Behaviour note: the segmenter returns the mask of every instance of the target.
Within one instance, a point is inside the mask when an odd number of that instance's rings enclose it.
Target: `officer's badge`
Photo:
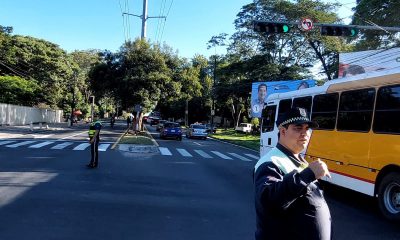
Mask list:
[[[307,117],[306,110],[303,108],[298,108],[299,110],[300,115],[303,117]]]

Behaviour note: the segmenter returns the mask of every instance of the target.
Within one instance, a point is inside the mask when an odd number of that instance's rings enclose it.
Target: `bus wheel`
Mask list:
[[[378,196],[379,206],[381,211],[386,218],[392,220],[400,220],[400,174],[393,172],[384,177],[379,187]]]

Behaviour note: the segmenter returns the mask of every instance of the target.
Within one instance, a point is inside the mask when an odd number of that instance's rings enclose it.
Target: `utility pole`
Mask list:
[[[147,16],[148,12],[147,11],[147,1],[149,0],[143,0],[143,11],[142,15],[138,15],[127,13],[124,12],[122,15],[129,15],[141,18],[142,20],[141,38],[142,40],[146,38],[146,30],[147,26],[146,23],[149,18],[162,18],[166,19],[166,16],[150,16],[152,17]]]
[[[211,131],[213,131],[214,123],[215,108],[214,103],[215,105],[214,100],[214,91],[212,94],[212,98],[211,115]],[[214,55],[214,61],[213,78],[213,89],[215,92],[214,87],[215,89],[216,75],[216,69],[217,59],[217,55]]]

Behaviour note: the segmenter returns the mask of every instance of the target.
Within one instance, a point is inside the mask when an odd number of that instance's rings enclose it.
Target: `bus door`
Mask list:
[[[264,156],[268,151],[275,147],[278,141],[278,128],[275,123],[277,119],[277,117],[289,110],[291,108],[292,100],[290,99],[283,100],[277,101],[272,101],[267,103],[267,107],[263,110],[262,117],[262,125],[260,141],[260,157]]]
[[[260,157],[264,155],[276,145],[276,142],[274,146],[273,143],[275,140],[273,141],[276,130],[275,124],[276,110],[277,106],[275,105],[270,105],[263,109],[262,116],[261,130],[260,145]]]

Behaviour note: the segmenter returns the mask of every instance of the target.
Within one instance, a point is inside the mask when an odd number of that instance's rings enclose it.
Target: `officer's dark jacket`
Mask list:
[[[323,194],[312,170],[306,167],[306,163],[299,160],[288,150],[279,144],[256,163],[254,175],[255,195],[256,219],[257,227],[255,235],[255,240],[262,240],[269,239],[274,240],[289,239],[296,240],[305,239],[310,240],[319,239],[326,240],[331,239],[331,218],[329,209],[324,199]]]

